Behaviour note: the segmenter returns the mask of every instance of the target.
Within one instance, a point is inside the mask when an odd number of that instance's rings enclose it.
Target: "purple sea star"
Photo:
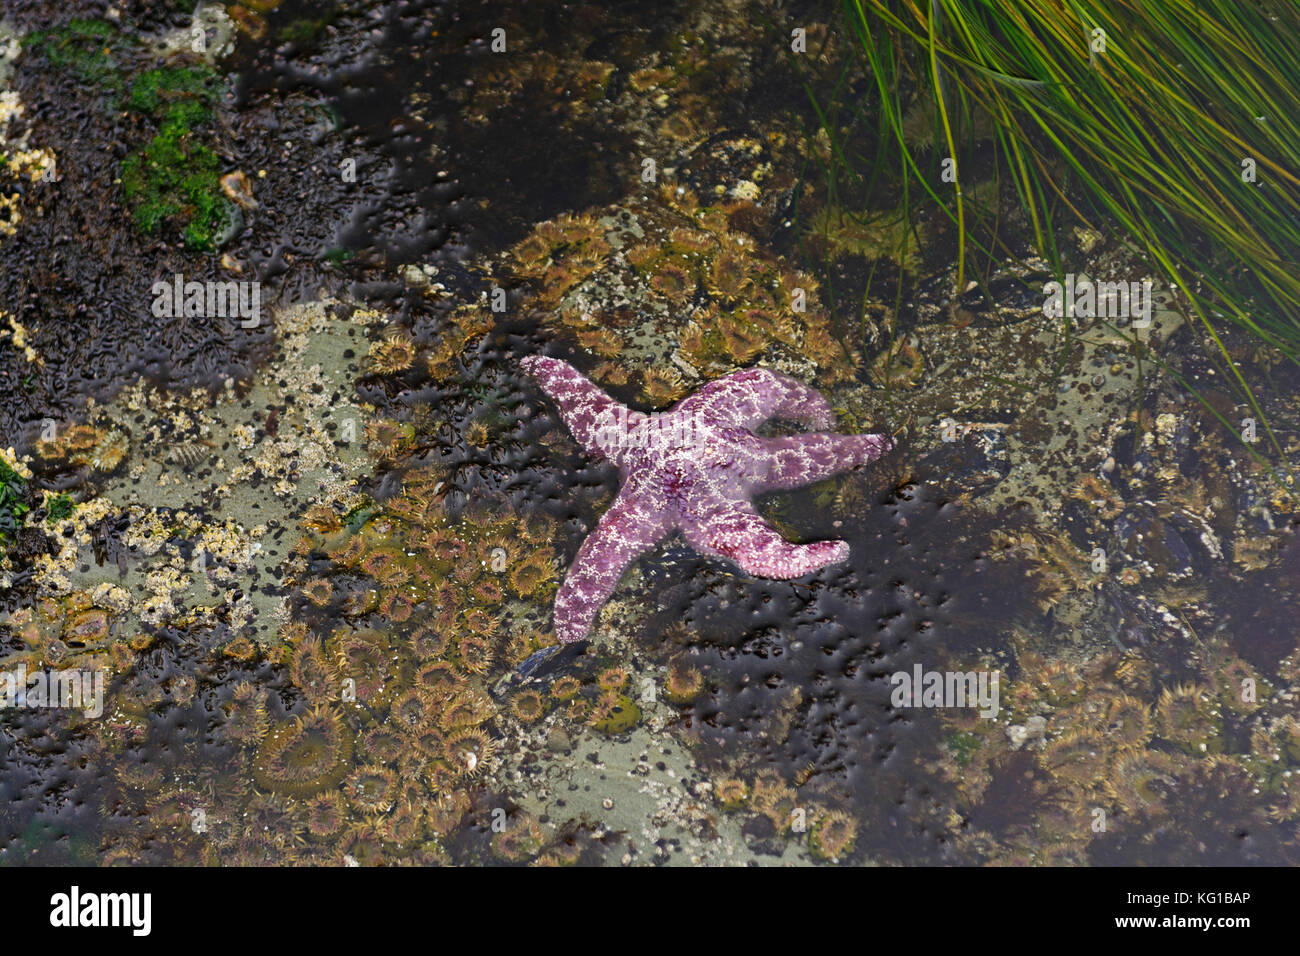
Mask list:
[[[830,405],[819,392],[791,378],[762,368],[743,369],[711,382],[664,413],[634,411],[611,398],[567,362],[533,355],[520,363],[557,405],[562,419],[584,448],[615,463],[623,482],[619,494],[579,550],[555,599],[554,626],[559,641],[568,644],[582,639],[629,564],[676,530],[698,551],[729,559],[754,576],[782,579],[795,578],[847,558],[850,546],[844,541],[822,541],[801,545],[788,542],[757,513],[751,498],[766,491],[798,487],[875,460],[893,445],[884,434],[844,435],[822,431],[782,437],[759,437],[752,430],[775,416],[825,430],[835,421]]]

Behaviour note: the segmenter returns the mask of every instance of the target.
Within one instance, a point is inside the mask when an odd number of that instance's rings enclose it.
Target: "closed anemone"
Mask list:
[[[225,731],[231,739],[239,741],[250,741],[261,737],[266,732],[266,709],[260,693],[252,683],[244,682],[235,688],[232,698],[223,708],[226,714]]]
[[[332,792],[313,797],[306,805],[307,829],[312,836],[320,838],[328,837],[336,833],[342,827],[346,814],[346,809],[338,793]]]
[[[290,662],[290,677],[294,684],[302,690],[307,698],[312,701],[321,701],[332,698],[336,695],[339,685],[337,672],[329,662],[324,653],[318,638],[313,636],[305,639],[294,652]]]
[[[333,709],[323,706],[317,706],[305,714],[275,728],[264,738],[253,761],[253,776],[258,785],[275,793],[300,798],[310,797],[338,784],[346,773],[353,746],[353,733]]]
[[[491,843],[493,852],[499,857],[509,862],[517,862],[536,854],[545,840],[545,835],[537,821],[531,814],[523,813],[502,831],[494,835]]]

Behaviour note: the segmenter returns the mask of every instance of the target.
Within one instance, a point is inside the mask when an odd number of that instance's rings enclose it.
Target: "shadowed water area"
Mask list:
[[[964,157],[977,229],[1006,255],[978,257],[979,286],[950,301],[956,227],[933,209],[908,217],[887,181],[834,184],[815,101],[873,96],[875,82],[855,72],[836,9],[818,4],[283,3],[168,8],[158,4],[9,4],[6,87],[22,106],[1,128],[6,156],[50,150],[57,176],[18,172],[3,181],[15,228],[0,243],[0,447],[12,447],[0,621],[0,669],[97,671],[106,681],[102,715],[15,705],[0,715],[0,860],[44,864],[1154,864],[1295,863],[1300,850],[1296,520],[1282,482],[1223,426],[1244,413],[1167,290],[1155,297],[1149,331],[1044,317],[1042,289],[1050,274],[986,151]],[[760,580],[673,537],[635,561],[583,642],[522,679],[518,666],[555,642],[551,607],[567,567],[620,488],[618,470],[584,451],[519,359],[540,353],[563,359],[633,409],[664,409],[730,371],[762,365],[820,390],[842,433],[889,433],[897,446],[874,464],[756,502],[789,541],[846,540],[849,560],[793,581]],[[153,283],[174,276],[260,283],[262,321],[153,314]],[[997,710],[899,703],[896,674],[997,674]],[[1060,227],[1076,273],[1141,277],[1151,271],[1119,238]],[[1245,369],[1270,377],[1261,401],[1288,455],[1297,448],[1296,371],[1241,349]],[[867,155],[878,131],[855,129],[848,142]],[[798,431],[777,419],[761,435]]]

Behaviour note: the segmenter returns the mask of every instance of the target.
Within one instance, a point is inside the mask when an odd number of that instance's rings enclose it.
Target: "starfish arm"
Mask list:
[[[816,390],[792,378],[764,368],[751,368],[737,371],[711,382],[679,404],[677,409],[688,414],[702,413],[718,417],[730,424],[752,429],[773,417],[787,418],[817,428],[828,428],[834,423],[834,415],[828,401]]]
[[[588,451],[601,454],[618,464],[622,463],[622,451],[632,444],[628,436],[648,418],[645,413],[630,409],[606,395],[575,368],[562,360],[541,356],[530,356],[521,360],[520,366],[536,380],[543,390],[557,405],[562,419],[577,441]]]
[[[554,608],[554,624],[557,637],[562,643],[572,643],[586,636],[601,606],[614,590],[627,567],[643,552],[652,547],[672,530],[667,517],[653,508],[653,499],[629,485],[625,487],[580,548],[556,597]]]
[[[848,558],[849,545],[842,541],[822,541],[801,545],[786,541],[754,508],[748,500],[717,499],[709,502],[706,508],[694,512],[689,520],[683,522],[682,531],[688,542],[698,550],[729,559],[753,576],[779,579],[796,578]]]
[[[892,439],[882,434],[844,435],[823,432],[762,439],[762,448],[769,465],[768,474],[757,476],[756,491],[762,491],[793,488],[812,483],[877,459],[892,447]]]

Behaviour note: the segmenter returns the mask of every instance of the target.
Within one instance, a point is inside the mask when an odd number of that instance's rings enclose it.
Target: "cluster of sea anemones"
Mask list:
[[[62,460],[74,466],[85,466],[104,473],[112,472],[124,461],[129,451],[129,438],[121,428],[113,427],[105,428],[86,423],[70,426],[48,441],[43,439],[37,442],[37,454],[44,458],[57,461]]]

